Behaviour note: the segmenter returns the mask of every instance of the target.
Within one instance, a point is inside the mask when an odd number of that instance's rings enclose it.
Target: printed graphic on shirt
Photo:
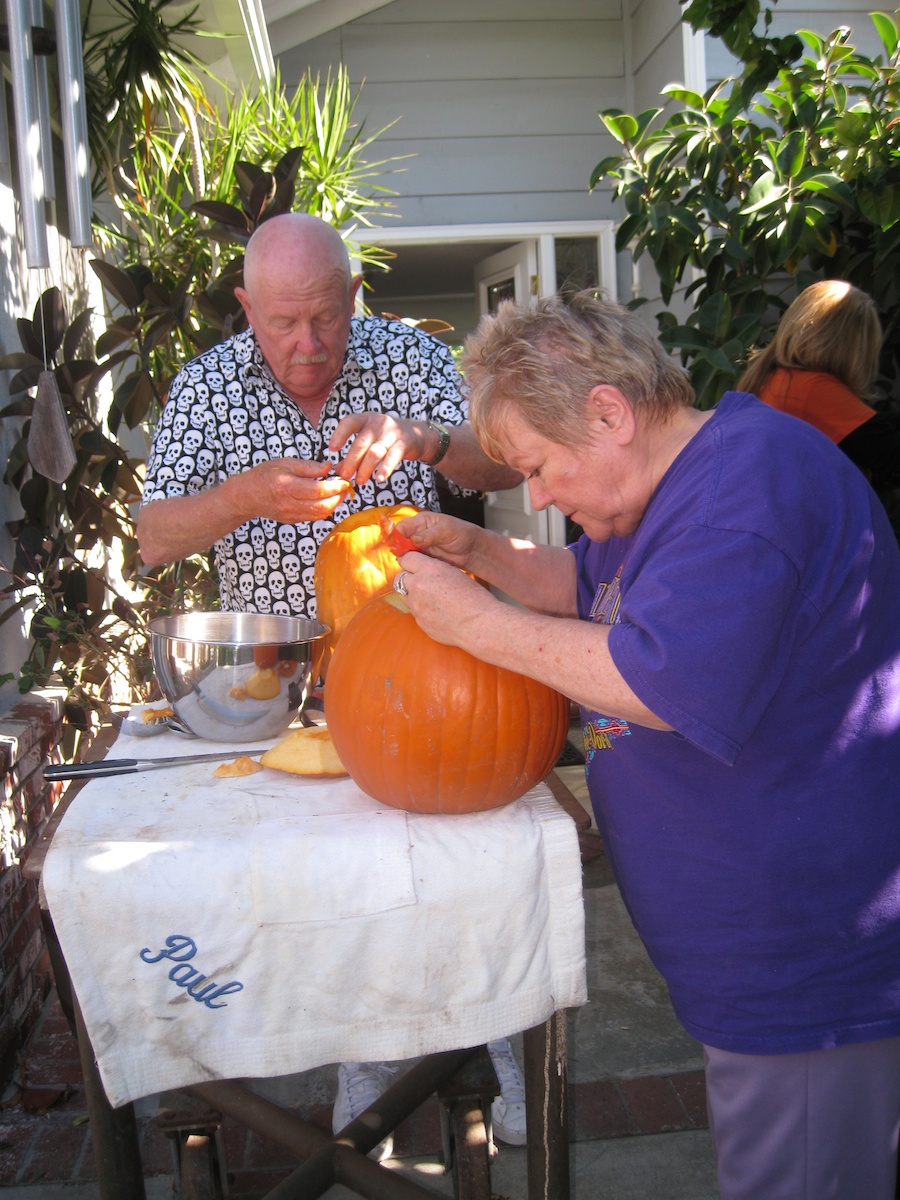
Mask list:
[[[609,718],[597,716],[583,725],[583,738],[587,767],[596,751],[614,749],[614,739],[623,736],[628,736],[632,733],[627,722],[620,718]],[[621,582],[622,566],[620,566],[613,580],[601,582],[598,586],[589,616],[593,623],[611,625],[619,622],[619,609],[621,597]]]
[[[199,493],[268,460],[284,458],[338,462],[341,455],[327,448],[341,418],[354,413],[377,412],[413,420],[433,419],[453,426],[465,418],[460,376],[447,346],[400,322],[369,318],[354,319],[344,363],[316,427],[278,387],[250,330],[228,339],[187,364],[173,382],[151,446],[142,502]],[[362,508],[408,503],[420,508],[438,509],[434,470],[419,461],[404,460],[382,485],[369,480],[327,520],[289,524],[259,517],[246,522],[214,543],[222,609],[315,617],[314,570],[318,547],[336,523]]]

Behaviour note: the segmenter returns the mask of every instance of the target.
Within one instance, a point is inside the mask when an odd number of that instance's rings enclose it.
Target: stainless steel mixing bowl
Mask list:
[[[180,723],[190,732],[202,738],[231,743],[246,743],[279,735],[302,710],[308,694],[318,679],[328,627],[313,620],[268,614],[194,611],[149,621],[151,658],[157,682]]]

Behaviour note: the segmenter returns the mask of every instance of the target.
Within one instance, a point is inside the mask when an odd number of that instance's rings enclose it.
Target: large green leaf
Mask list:
[[[139,306],[139,298],[137,290],[131,278],[123,271],[101,259],[90,259],[90,266],[108,291],[122,304],[127,308],[134,310]]]

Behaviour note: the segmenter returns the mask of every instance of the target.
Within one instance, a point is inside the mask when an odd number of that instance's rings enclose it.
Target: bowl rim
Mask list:
[[[226,610],[189,610],[184,612],[167,614],[149,620],[147,626],[151,639],[223,646],[300,645],[309,644],[325,639],[332,631],[329,626],[315,619],[296,615],[237,612]],[[270,621],[292,623],[299,632],[304,626],[309,631],[298,636],[270,636],[212,637],[165,627],[171,624],[190,621],[194,616],[199,618],[220,617],[224,618],[235,617],[251,623],[258,617]]]

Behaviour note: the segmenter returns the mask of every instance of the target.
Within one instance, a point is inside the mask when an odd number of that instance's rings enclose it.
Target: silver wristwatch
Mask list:
[[[449,448],[451,440],[451,430],[446,426],[429,419],[428,427],[439,436],[439,444],[437,452],[435,456],[428,460],[422,460],[429,466],[436,466],[445,456]]]

